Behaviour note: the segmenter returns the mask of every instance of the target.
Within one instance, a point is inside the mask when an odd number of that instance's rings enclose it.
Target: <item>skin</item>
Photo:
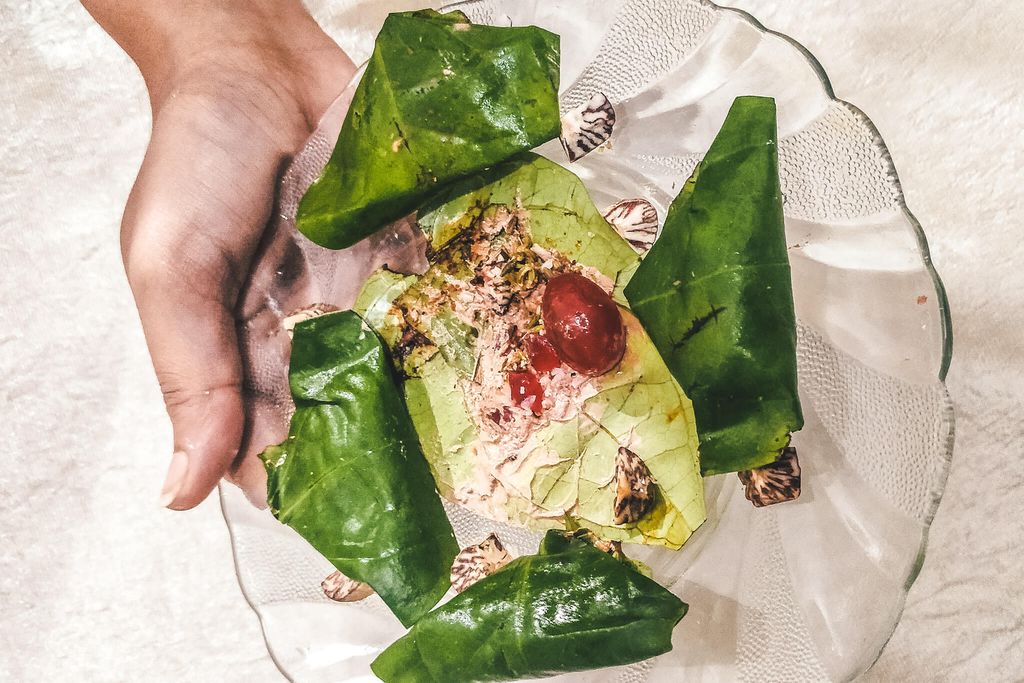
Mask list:
[[[283,264],[296,258],[269,227],[276,186],[283,166],[304,144],[323,113],[345,87],[356,70],[351,60],[319,27],[297,0],[82,0],[85,7],[139,66],[150,96],[153,123],[151,141],[124,212],[121,231],[121,253],[173,429],[174,448],[160,503],[180,511],[198,505],[225,475],[240,485],[255,502],[265,499],[265,475],[256,453],[287,435],[287,423],[265,398],[244,389],[247,348],[243,354],[239,323],[261,318]]]

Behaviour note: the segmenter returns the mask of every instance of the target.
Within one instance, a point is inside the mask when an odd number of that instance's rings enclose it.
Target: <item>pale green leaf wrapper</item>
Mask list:
[[[607,539],[680,547],[705,518],[696,427],[691,403],[672,376],[639,322],[623,307],[622,314],[628,331],[626,355],[616,370],[595,379],[597,394],[585,400],[581,414],[565,421],[550,421],[532,434],[521,452],[522,471],[533,472],[527,497],[509,496],[504,512],[512,522],[539,528],[586,526]],[[502,209],[522,210],[533,242],[611,277],[619,291],[638,262],[636,254],[602,217],[577,176],[541,157],[528,154],[455,185],[419,217],[436,251],[475,222]],[[479,437],[460,385],[471,375],[444,352],[435,354],[410,373],[404,384],[409,410],[442,496],[454,499],[454,492],[473,480],[474,445]],[[658,490],[654,509],[636,524],[614,524],[615,458],[620,445],[631,444],[650,471]],[[386,340],[396,340],[398,319],[382,301],[396,292],[383,283],[398,281],[395,276],[381,271],[372,277],[356,304]],[[429,286],[434,276],[430,270],[417,284],[403,279],[403,301],[415,301],[418,286]],[[472,336],[464,341],[472,348]]]

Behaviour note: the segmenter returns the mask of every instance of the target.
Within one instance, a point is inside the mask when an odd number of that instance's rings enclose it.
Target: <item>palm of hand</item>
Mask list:
[[[279,333],[281,316],[317,298],[316,287],[294,232],[285,222],[273,221],[275,188],[283,168],[305,141],[320,114],[345,83],[321,78],[335,90],[308,100],[287,87],[286,69],[251,68],[251,59],[241,68],[222,67],[188,78],[159,104],[155,99],[153,137],[124,215],[121,250],[173,428],[175,449],[188,463],[169,505],[182,510],[199,503],[226,472],[256,500],[262,499],[263,469],[254,455],[286,434],[288,337]],[[351,62],[336,48],[336,72],[351,75]]]
[[[240,458],[229,475],[245,490],[253,502],[262,505],[265,497],[265,471],[256,456],[268,445],[284,441],[293,407],[287,377],[291,342],[284,326],[285,319],[304,309],[341,310],[351,307],[365,278],[382,263],[399,272],[422,272],[425,268],[422,233],[409,221],[399,222],[348,249],[339,252],[321,248],[297,233],[293,221],[300,198],[325,165],[353,94],[350,89],[341,95],[324,115],[317,130],[286,169],[278,189],[276,207],[252,266],[236,315],[245,376],[243,395],[247,418]]]

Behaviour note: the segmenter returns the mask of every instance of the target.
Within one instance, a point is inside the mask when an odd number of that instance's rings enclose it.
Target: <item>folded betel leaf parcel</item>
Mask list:
[[[795,318],[778,172],[775,100],[761,97],[737,97],[717,137],[669,210],[663,231],[625,289],[625,296],[672,372],[693,401],[700,438],[701,464],[705,475],[750,469],[775,461],[803,421],[797,390]]]
[[[672,593],[632,568],[627,562],[597,549],[581,537],[549,530],[537,554],[519,558],[475,584],[444,605],[423,617],[408,633],[385,650],[370,667],[384,683],[453,683],[512,680],[626,664],[650,658],[671,650],[671,631],[687,611],[687,605]]]
[[[406,378],[404,388],[411,415],[441,495],[488,517],[540,529],[584,526],[606,539],[680,547],[706,518],[692,405],[665,365],[645,331],[620,298],[620,288],[638,261],[634,251],[601,216],[579,178],[559,165],[533,154],[525,154],[448,190],[418,221],[431,240],[429,268],[423,276],[400,276],[381,269],[370,278],[355,306],[389,345]],[[577,302],[616,320],[609,344],[621,344],[613,354],[578,341],[567,354],[552,347],[557,340],[549,312],[567,303],[571,314]],[[576,351],[601,356],[590,369]],[[556,289],[562,299],[550,301]]]
[[[295,325],[289,379],[296,407],[286,442],[266,450],[262,456],[268,473],[268,503],[275,517],[295,530],[347,577],[370,585],[406,627],[436,604],[448,588],[451,562],[459,551],[382,343],[354,312],[331,313]]]
[[[500,162],[558,136],[561,125],[557,98],[559,79],[559,36],[535,27],[497,27],[471,24],[461,12],[440,13],[424,10],[389,15],[377,37],[374,50],[355,92],[329,164],[301,200],[296,219],[297,229],[318,244],[332,248],[347,248],[385,225],[415,210],[424,200],[451,181]]]

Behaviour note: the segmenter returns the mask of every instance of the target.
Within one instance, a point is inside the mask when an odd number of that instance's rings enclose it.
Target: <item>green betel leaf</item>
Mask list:
[[[703,473],[712,474],[755,468],[775,460],[803,421],[797,390],[795,318],[778,172],[775,101],[768,97],[737,97],[715,141],[671,207],[661,235],[625,288],[626,298],[695,407]]]
[[[657,583],[581,539],[551,531],[547,535],[538,554],[517,559],[422,618],[407,634],[389,647],[370,665],[374,673],[386,683],[451,683],[510,680],[619,665],[639,661],[670,651],[672,629],[687,612],[687,605]]]
[[[312,185],[300,203],[296,223],[302,233],[324,247],[341,248],[351,246],[384,225],[412,212],[428,197],[449,182],[499,162],[558,136],[560,128],[558,101],[559,36],[535,27],[496,27],[470,24],[460,12],[442,15],[432,11],[391,14],[384,23],[341,130],[333,155],[320,178]]]
[[[451,562],[459,550],[392,372],[385,348],[372,330],[352,311],[321,316],[295,326],[289,381],[296,406],[287,441],[266,450],[262,456],[268,473],[268,501],[275,518],[292,527],[346,576],[370,584],[406,627],[427,612],[448,591]]]
[[[381,271],[372,277],[355,305],[391,346],[407,377],[403,385],[409,410],[441,495],[491,517],[544,530],[572,524],[589,528],[607,539],[679,548],[706,519],[693,406],[667,368],[639,321],[625,308],[620,309],[627,333],[625,355],[615,370],[587,381],[577,412],[539,421],[513,446],[490,432],[492,403],[482,408],[481,395],[493,396],[494,386],[504,381],[495,367],[480,360],[495,355],[488,336],[514,312],[472,320],[475,330],[453,322],[460,298],[448,299],[444,292],[461,291],[473,300],[479,276],[473,269],[474,254],[488,243],[513,251],[520,240],[530,245],[529,259],[539,251],[598,272],[619,287],[637,264],[637,255],[596,210],[581,180],[571,172],[539,156],[527,153],[480,176],[456,183],[418,220],[431,239],[432,265],[416,282]],[[638,521],[616,523],[616,465],[620,447],[627,447],[646,465],[656,488],[651,509]],[[516,467],[495,466],[492,459],[512,458]],[[510,227],[497,230],[486,227],[505,220]],[[512,403],[505,386],[497,400]],[[545,271],[540,255],[530,266]]]

